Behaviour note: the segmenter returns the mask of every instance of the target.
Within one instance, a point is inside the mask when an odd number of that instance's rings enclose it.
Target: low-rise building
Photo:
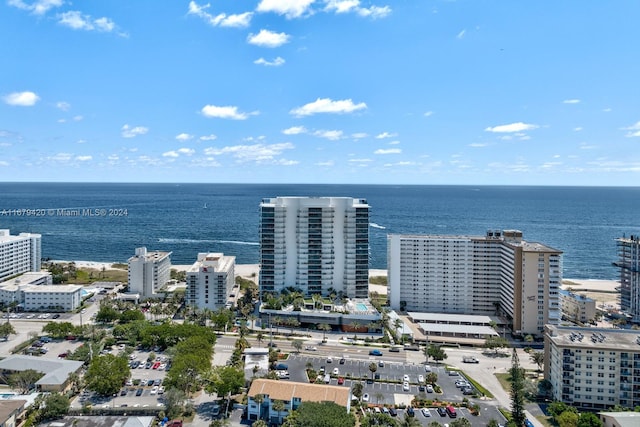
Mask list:
[[[636,427],[640,425],[640,412],[634,412],[629,411],[625,412],[602,412],[598,413],[599,418],[602,422],[604,427]]]
[[[187,287],[185,297],[186,305],[200,309],[208,309],[213,311],[225,307],[234,286],[235,275],[234,271],[235,267],[235,256],[225,256],[221,253],[199,253],[196,261],[186,273],[186,281]]]
[[[19,372],[31,369],[46,374],[35,383],[37,391],[46,392],[65,392],[69,386],[69,375],[73,373],[78,373],[82,367],[84,363],[80,361],[49,359],[34,356],[12,355],[0,361],[0,373],[5,377],[14,372]]]
[[[0,283],[0,302],[9,305],[13,303],[18,305],[25,311],[72,311],[80,306],[82,299],[82,286],[78,285],[52,285],[52,277],[50,273],[46,272],[30,273],[25,273],[19,276]]]
[[[635,330],[568,327],[547,325],[545,336],[545,357],[544,361],[545,377],[552,384],[552,398],[578,408],[587,409],[604,409],[619,405],[630,408],[640,406],[640,331]]]
[[[567,290],[560,290],[560,299],[563,319],[564,318],[584,324],[590,322],[596,318],[596,301],[583,295],[578,294]]]
[[[265,419],[274,424],[281,424],[283,419],[293,410],[297,409],[303,402],[333,402],[344,407],[347,414],[350,410],[350,398],[351,392],[350,388],[337,386],[312,384],[266,379],[255,379],[249,389],[247,411],[249,420]],[[277,411],[273,408],[273,401],[283,401],[285,410]],[[260,398],[256,401],[258,394]]]
[[[0,400],[0,427],[15,427],[23,423],[26,413],[26,407],[28,402],[26,400],[14,399]]]

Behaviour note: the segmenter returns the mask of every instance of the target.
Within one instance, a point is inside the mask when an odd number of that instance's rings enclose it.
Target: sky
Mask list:
[[[640,24],[640,2],[629,0],[606,2],[591,0],[542,1],[424,0],[306,0],[132,1],[0,0],[0,181],[274,183],[640,186]]]

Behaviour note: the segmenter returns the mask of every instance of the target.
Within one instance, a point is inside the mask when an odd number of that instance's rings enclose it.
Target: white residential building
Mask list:
[[[560,321],[559,289],[561,281],[561,252],[541,244],[522,241],[522,232],[515,230],[490,231],[484,236],[404,235],[392,234],[388,236],[388,283],[390,307],[395,310],[405,311],[462,314],[480,314],[489,315],[498,312],[510,319],[512,329],[515,333],[542,335],[546,323],[556,324]]]
[[[604,409],[619,405],[630,408],[640,407],[640,331],[635,330],[570,327],[547,325],[545,335],[545,357],[544,362],[545,378],[551,382],[553,400],[561,401],[580,409]]]
[[[128,260],[128,292],[137,294],[143,299],[154,298],[158,297],[158,290],[164,286],[170,279],[171,261],[171,252],[154,251],[148,252],[146,247],[142,247],[135,250],[135,255]]]
[[[46,272],[40,272],[38,273],[27,273],[0,283],[0,301],[8,305],[14,302],[20,305],[24,311],[72,311],[80,306],[82,298],[82,286],[76,285],[52,285],[52,277],[50,273]]]
[[[328,295],[332,290],[348,298],[368,298],[369,228],[369,206],[365,200],[345,197],[279,197],[264,199],[260,205],[260,292],[277,293],[288,287],[298,288],[307,296],[315,294]]]
[[[235,267],[235,256],[225,256],[221,253],[199,253],[196,261],[186,273],[186,282],[187,286],[185,298],[188,306],[196,307],[199,309],[208,309],[214,311],[225,306],[234,286],[235,275],[234,271]]]
[[[631,316],[632,323],[640,323],[640,236],[636,235],[632,235],[628,238],[624,237],[616,239],[618,251],[618,261],[613,264],[620,269],[620,302],[621,310]]]
[[[26,272],[39,272],[41,269],[41,234],[21,233],[16,236],[10,235],[10,230],[6,229],[0,229],[0,281]]]

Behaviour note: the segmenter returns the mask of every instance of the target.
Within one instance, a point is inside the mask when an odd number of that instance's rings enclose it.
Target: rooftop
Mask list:
[[[566,327],[547,325],[546,329],[547,333],[546,335],[555,345],[563,347],[572,347],[583,348],[588,347],[640,353],[640,331],[635,330],[617,329]]]
[[[408,315],[414,322],[419,323],[423,322],[428,323],[453,324],[465,324],[488,325],[494,320],[498,325],[500,323],[500,319],[485,315],[448,314],[442,313],[407,312]]]
[[[78,361],[39,358],[34,356],[16,355],[12,355],[0,361],[0,370],[21,371],[31,369],[45,374],[41,379],[36,382],[37,385],[59,385],[64,384],[70,374],[79,370],[82,366],[84,362]]]
[[[314,402],[318,402],[331,401],[341,406],[348,407],[350,395],[350,388],[336,386],[311,384],[265,379],[255,379],[252,384],[248,394],[249,397],[254,397],[259,394],[268,395],[271,400],[277,400],[290,401],[295,397],[299,398],[303,402],[309,401]]]

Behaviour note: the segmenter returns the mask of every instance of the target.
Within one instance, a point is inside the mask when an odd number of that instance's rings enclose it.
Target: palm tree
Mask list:
[[[405,415],[403,419],[398,423],[399,427],[420,427],[421,423],[414,417],[410,417],[409,415],[405,413]]]
[[[261,420],[262,418],[262,409],[263,409],[262,405],[264,401],[264,395],[260,394],[256,394],[253,398],[253,399],[256,403],[258,406],[258,420]]]
[[[293,335],[293,329],[299,326],[300,326],[300,322],[297,319],[293,318],[288,318],[287,321],[287,325],[290,327],[291,331],[291,335]]]
[[[272,409],[276,411],[278,414],[277,416],[278,424],[281,424],[282,422],[280,415],[281,412],[285,410],[285,405],[283,401],[281,400],[274,400],[272,403]]]
[[[263,334],[260,330],[257,334],[256,338],[258,342],[259,345],[261,345],[262,340],[263,342],[264,336]]]
[[[377,370],[377,364],[375,362],[371,362],[373,363],[370,363],[369,367],[368,367],[371,372],[372,376],[372,381],[374,377],[374,374]]]
[[[326,342],[326,332],[331,330],[331,326],[326,323],[322,323],[317,325],[318,330],[324,331],[323,332],[323,342]]]
[[[537,365],[538,366],[538,370],[540,373],[542,369],[541,369],[544,362],[544,353],[539,351],[535,351],[530,354],[531,361]]]
[[[357,333],[358,329],[362,326],[360,322],[356,321],[355,321],[351,323],[351,326],[354,330],[354,340],[357,340]]]

